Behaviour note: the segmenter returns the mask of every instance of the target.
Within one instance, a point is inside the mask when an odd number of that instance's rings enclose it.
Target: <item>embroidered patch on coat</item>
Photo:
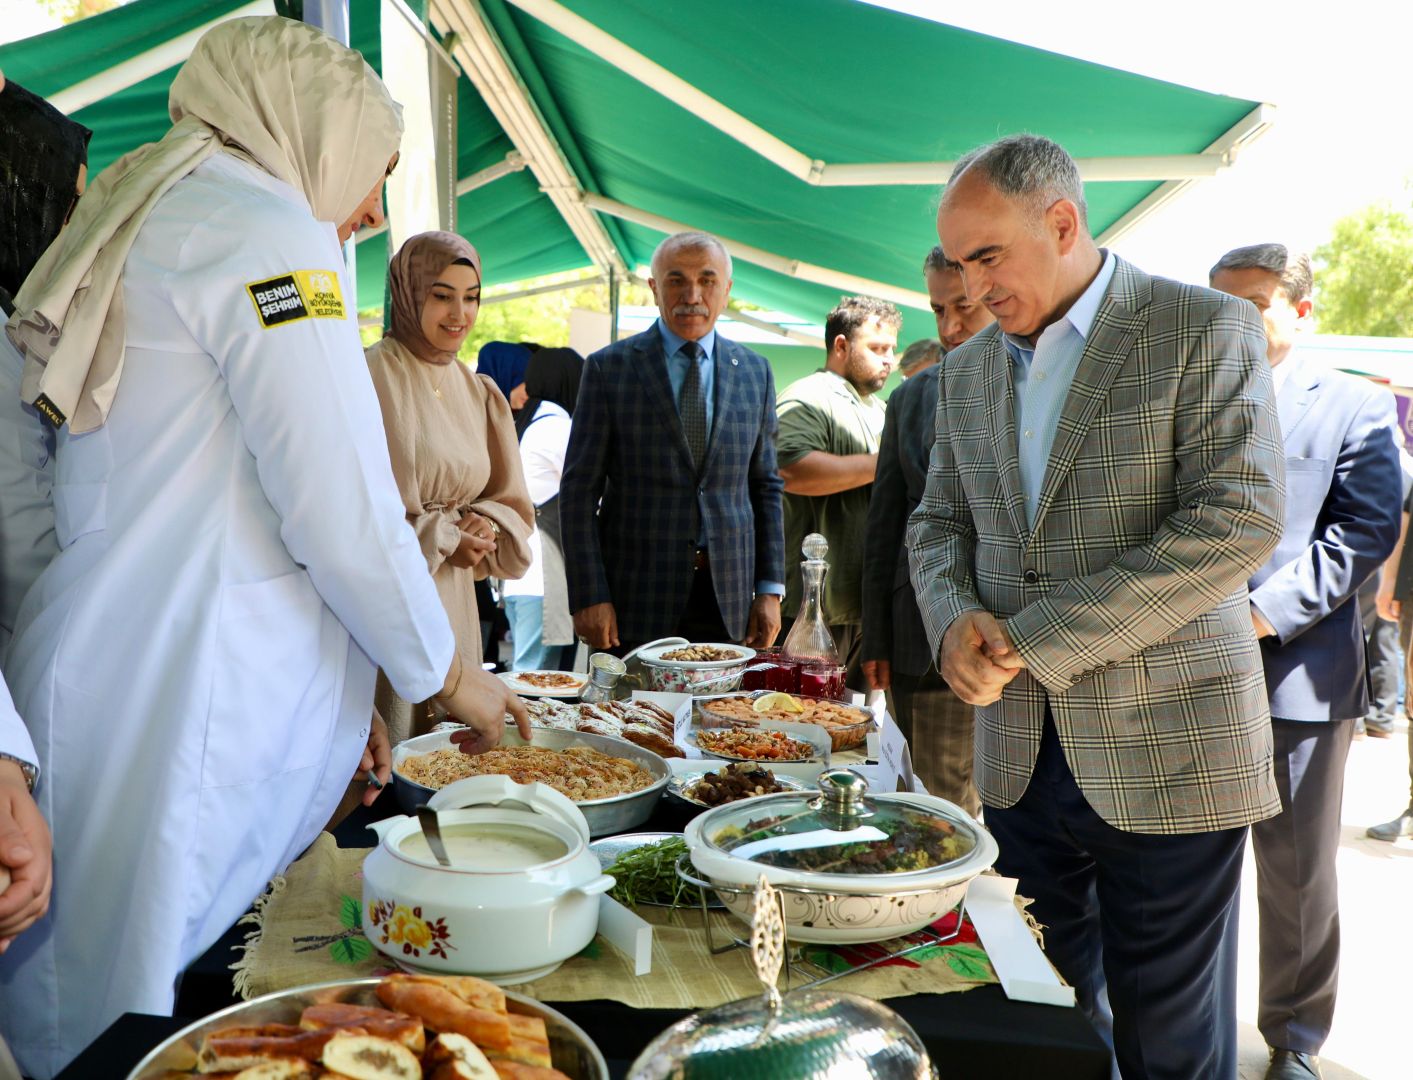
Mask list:
[[[268,328],[308,318],[345,319],[345,309],[337,272],[318,270],[301,270],[246,285],[261,324]]]

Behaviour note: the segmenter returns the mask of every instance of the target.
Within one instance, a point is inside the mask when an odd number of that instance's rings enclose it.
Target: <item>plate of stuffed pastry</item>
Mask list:
[[[609,1080],[605,1059],[582,1029],[548,1006],[475,977],[395,974],[384,977],[314,985],[268,995],[217,1013],[178,1032],[144,1058],[128,1076],[128,1080],[166,1080],[204,1075],[244,1080],[298,1080],[320,1078],[354,1080]]]

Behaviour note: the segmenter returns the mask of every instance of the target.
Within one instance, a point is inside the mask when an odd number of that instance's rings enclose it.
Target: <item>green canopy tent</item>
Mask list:
[[[932,335],[919,265],[934,242],[935,195],[957,155],[1004,132],[1034,131],[1057,139],[1081,161],[1093,231],[1107,243],[1193,182],[1217,173],[1270,124],[1271,107],[1145,78],[849,0],[718,0],[686,20],[655,0],[413,0],[460,67],[458,137],[458,229],[482,251],[488,285],[595,265],[620,277],[640,273],[663,232],[689,226],[726,239],[735,257],[734,298],[818,323],[843,292],[872,292],[904,306],[904,339]],[[94,128],[93,169],[166,131],[166,87],[201,29],[224,16],[273,10],[270,0],[139,0],[108,13],[0,49],[0,69]],[[359,244],[359,305],[380,306],[387,238],[373,235]],[[380,66],[380,0],[350,0],[351,44]]]

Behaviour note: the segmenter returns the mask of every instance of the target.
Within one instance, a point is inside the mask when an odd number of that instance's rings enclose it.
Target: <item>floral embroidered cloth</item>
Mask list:
[[[363,935],[361,864],[369,849],[340,849],[330,834],[323,834],[304,856],[270,886],[246,921],[256,924],[235,971],[236,991],[247,999],[301,985],[373,976],[393,969],[390,961]],[[713,956],[698,911],[643,907],[637,912],[654,926],[652,972],[635,977],[631,960],[600,937],[548,976],[513,989],[545,1001],[614,1000],[638,1008],[705,1008],[760,993],[745,949]],[[878,999],[921,993],[947,993],[998,981],[970,923],[965,920],[956,939],[849,976],[842,989]],[[442,919],[416,908],[380,903],[370,914],[374,938],[414,964],[474,946],[452,940]],[[833,973],[880,954],[880,946],[832,947],[804,945],[802,957],[817,968]],[[713,912],[713,939],[719,945],[743,930],[742,924],[723,912]],[[954,913],[936,927],[945,934],[957,928]]]

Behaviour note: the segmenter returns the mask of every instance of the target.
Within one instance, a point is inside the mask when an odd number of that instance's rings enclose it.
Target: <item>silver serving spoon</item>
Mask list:
[[[442,867],[450,867],[451,863],[440,832],[438,812],[423,804],[417,810],[417,816],[429,848]]]

